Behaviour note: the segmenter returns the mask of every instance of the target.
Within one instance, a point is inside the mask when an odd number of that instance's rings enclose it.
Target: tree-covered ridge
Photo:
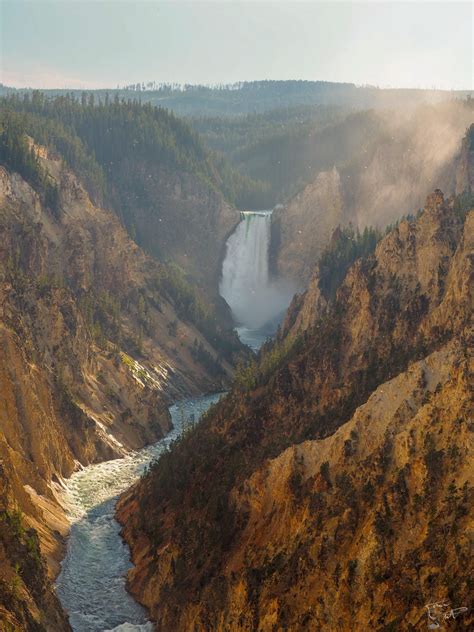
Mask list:
[[[472,121],[472,102],[459,100],[433,106],[424,104],[407,111],[406,120],[399,117],[400,109],[391,107],[390,113],[363,105],[356,107],[337,104],[302,105],[282,107],[263,112],[255,112],[234,116],[193,117],[188,120],[212,149],[222,152],[239,172],[266,183],[269,191],[265,208],[272,207],[297,193],[320,172],[330,170],[335,166],[344,180],[358,179],[372,162],[381,161],[382,167],[396,156],[391,150],[391,146],[398,146],[397,151],[417,151],[420,161],[429,150],[429,144],[423,141],[422,129],[428,139],[442,126],[453,125],[453,134],[457,126],[450,122],[451,112],[455,112],[459,120]],[[356,196],[357,187],[351,186],[348,196]],[[380,155],[381,148],[386,148],[386,154]],[[457,130],[464,131],[464,122]]]
[[[336,167],[340,170],[356,165],[371,156],[386,135],[386,127],[378,114],[372,110],[354,111],[336,106],[299,106],[257,114],[231,118],[191,119],[191,123],[211,148],[223,153],[228,160],[240,173],[265,183],[268,189],[264,207],[269,208],[290,198],[299,191],[319,173]]]
[[[195,117],[188,120],[211,149],[219,153],[244,177],[251,177],[264,184],[259,205],[253,208],[270,208],[290,195],[311,177],[313,170],[309,169],[304,147],[316,132],[344,120],[348,113],[347,109],[336,106],[292,106],[259,113],[252,113],[231,117]]]
[[[26,135],[20,118],[13,113],[6,111],[0,118],[0,163],[17,172],[40,194],[46,205],[55,213],[58,209],[58,187],[46,170],[42,167],[35,146]]]
[[[110,203],[113,196],[112,190],[123,188],[117,176],[117,164],[126,159],[132,164],[131,181],[122,184],[128,189],[137,188],[137,183],[133,181],[135,166],[142,162],[148,168],[185,172],[195,176],[212,189],[220,191],[229,202],[245,207],[266,188],[263,184],[241,175],[220,157],[216,159],[205,147],[196,132],[185,122],[167,110],[134,100],[120,100],[117,93],[112,101],[107,97],[102,100],[96,99],[93,93],[77,95],[68,94],[50,98],[39,92],[8,95],[1,99],[2,110],[21,113],[22,130],[42,143],[52,146],[83,180],[91,195],[98,201],[104,200]],[[126,211],[122,208],[120,213],[122,217]],[[120,198],[116,196],[115,205]]]
[[[192,126],[204,139],[210,148],[227,153],[231,157],[262,140],[274,136],[289,133],[296,135],[303,135],[316,126],[322,126],[340,119],[347,115],[348,109],[337,106],[304,105],[273,109],[262,113],[249,113],[238,116],[206,117],[192,117],[188,119]]]
[[[326,299],[334,298],[336,291],[341,284],[349,268],[356,259],[366,257],[373,252],[378,242],[382,236],[382,232],[375,228],[367,227],[361,232],[350,227],[337,228],[330,243],[323,253],[319,261],[319,286]]]
[[[360,89],[348,84],[330,84],[323,82],[252,82],[230,86],[157,86],[152,84],[133,89],[89,92],[52,90],[43,92],[15,91],[0,100],[0,105],[48,119],[64,128],[44,131],[45,124],[37,120],[34,125],[39,134],[47,135],[61,152],[88,155],[76,156],[71,167],[77,170],[79,164],[93,182],[88,190],[95,193],[104,188],[95,166],[83,164],[90,160],[99,164],[109,179],[114,177],[114,165],[126,158],[145,161],[146,166],[183,170],[197,176],[208,185],[223,193],[226,199],[240,208],[269,208],[295,194],[319,172],[336,167],[351,173],[372,155],[377,147],[389,141],[391,132],[380,115],[383,99],[372,102],[370,97],[352,101],[341,96],[345,94],[386,94],[373,88]],[[431,105],[426,105],[427,95],[423,90],[415,99],[416,90],[410,96],[429,119]],[[453,106],[471,108],[471,101],[463,101],[460,96]],[[399,103],[388,100],[383,107],[390,108],[399,107]],[[130,189],[141,189],[141,183],[132,182]],[[172,112],[189,117],[187,121],[181,120]],[[75,136],[83,146],[80,150]]]
[[[216,85],[203,85],[159,83],[152,81],[135,83],[113,89],[102,89],[93,91],[97,98],[103,101],[111,95],[117,94],[120,99],[140,99],[143,103],[147,102],[168,108],[183,116],[226,116],[268,111],[277,108],[312,105],[341,105],[360,108],[375,107],[397,107],[401,105],[413,105],[423,102],[437,102],[451,98],[464,98],[469,91],[454,91],[411,89],[381,89],[374,86],[357,86],[351,83],[340,83],[324,81],[290,80],[259,80]],[[0,84],[0,94],[23,93],[32,90],[10,88]],[[47,91],[48,95],[54,96],[63,95],[71,91],[62,89],[52,89]],[[82,91],[72,91],[79,97]]]

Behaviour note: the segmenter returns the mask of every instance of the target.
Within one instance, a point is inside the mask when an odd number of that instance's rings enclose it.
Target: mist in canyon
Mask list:
[[[361,148],[363,153],[359,158],[358,174],[353,172],[351,163],[346,165],[344,186],[350,193],[345,195],[353,200],[353,217],[348,217],[357,227],[377,226],[382,228],[398,219],[401,214],[414,213],[422,206],[427,194],[437,186],[447,193],[455,192],[455,158],[460,153],[462,139],[473,118],[473,110],[463,102],[452,101],[434,105],[426,104],[413,108],[377,111],[379,130],[376,138],[368,145]],[[355,177],[356,183],[349,182]],[[356,157],[352,164],[357,165]]]
[[[269,262],[272,211],[243,211],[241,215],[241,220],[234,232],[229,238],[226,245],[226,253],[222,268],[222,276],[219,288],[220,293],[231,309],[239,335],[243,342],[255,349],[269,336],[274,333],[296,289],[296,284],[286,280],[274,278],[270,275]]]
[[[276,257],[276,270],[280,277],[290,279],[303,284],[308,282],[314,266],[329,242],[334,231],[339,226],[351,226],[359,231],[369,226],[382,230],[406,216],[415,214],[422,207],[427,195],[435,188],[440,188],[448,195],[459,192],[463,185],[456,182],[456,165],[461,153],[462,142],[466,129],[473,120],[473,109],[470,101],[453,100],[437,104],[424,104],[406,108],[364,111],[349,114],[344,120],[317,132],[302,142],[300,162],[310,166],[311,176],[306,175],[306,182],[274,214],[274,223],[278,231],[279,247]]]

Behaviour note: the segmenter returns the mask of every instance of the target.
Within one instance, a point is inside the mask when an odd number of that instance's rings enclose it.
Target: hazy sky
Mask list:
[[[255,79],[319,79],[385,86],[460,88],[473,89],[473,4],[469,2],[364,2],[240,2],[221,0],[210,2],[113,1],[53,0],[1,0],[1,81],[7,85],[41,87],[112,87],[138,81],[213,83]]]

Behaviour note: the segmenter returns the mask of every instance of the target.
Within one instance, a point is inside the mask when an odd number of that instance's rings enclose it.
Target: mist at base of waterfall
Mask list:
[[[270,318],[255,319],[245,323],[237,323],[236,330],[241,341],[255,351],[258,351],[264,343],[275,335],[279,327],[285,316],[286,310],[294,294],[294,286],[289,286],[285,289],[280,287],[278,295],[270,298],[274,299],[268,312],[263,309],[257,313],[265,315],[270,313]],[[234,319],[237,317],[234,312]]]
[[[226,299],[231,308],[234,319],[239,328],[241,326],[253,329],[259,329],[266,326],[271,327],[278,318],[280,321],[295,292],[295,288],[292,284],[281,281],[269,282],[265,285],[259,288],[247,288],[233,293],[230,300]]]
[[[221,295],[229,305],[241,340],[255,350],[259,348],[267,338],[274,334],[296,289],[294,285],[287,281],[270,279],[269,270],[269,255],[271,224],[271,211],[243,212],[241,221],[227,242],[226,255],[223,263],[221,283],[219,289]]]

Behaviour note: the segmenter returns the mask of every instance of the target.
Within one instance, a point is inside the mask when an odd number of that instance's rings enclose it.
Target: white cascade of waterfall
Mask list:
[[[226,256],[223,263],[220,293],[230,307],[241,339],[251,346],[258,347],[271,331],[265,326],[279,317],[290,301],[293,291],[287,284],[271,281],[269,273],[269,255],[271,228],[271,211],[241,212],[241,221],[227,242]],[[263,332],[254,338],[256,332]]]

